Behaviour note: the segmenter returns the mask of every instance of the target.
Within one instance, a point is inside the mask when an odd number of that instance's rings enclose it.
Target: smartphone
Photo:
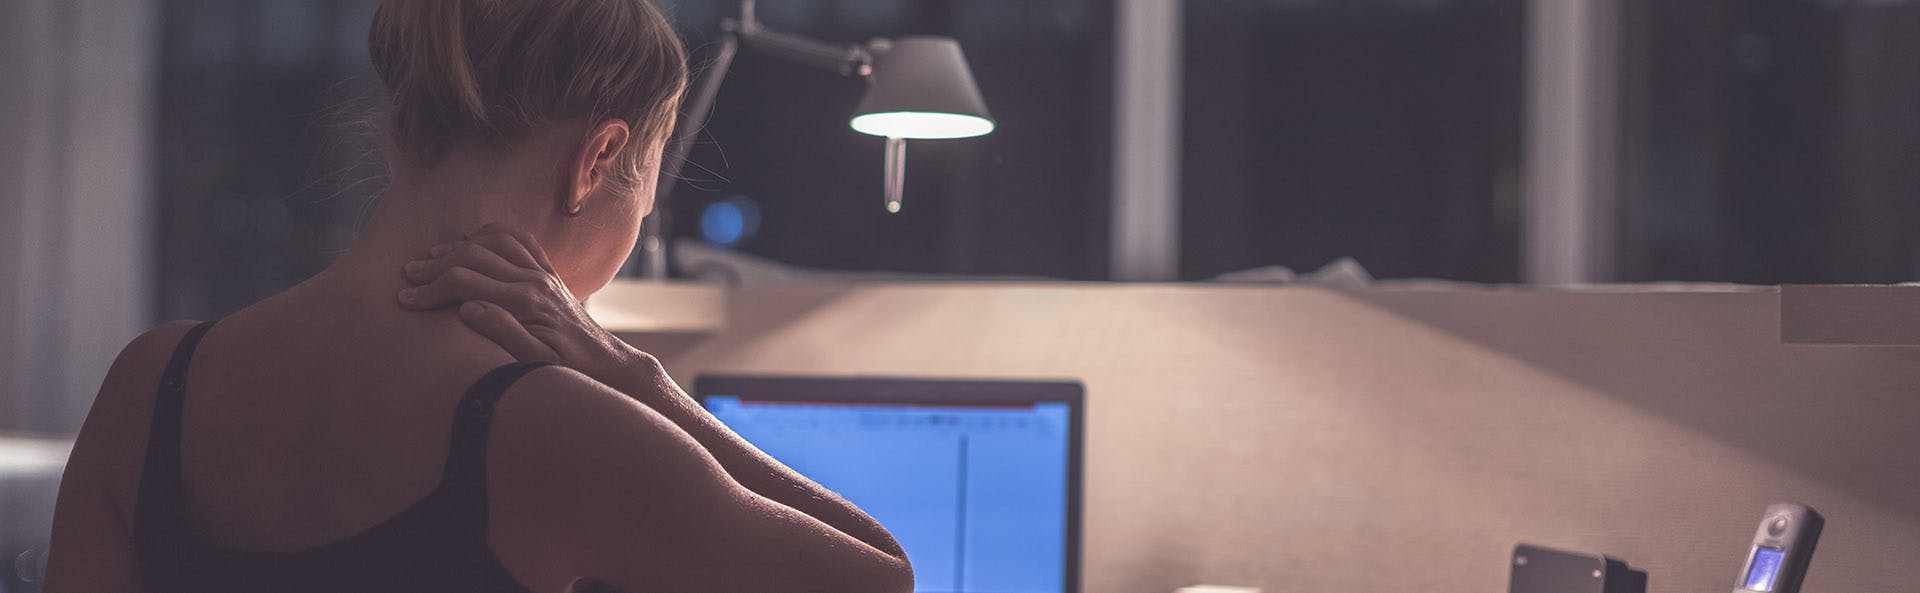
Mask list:
[[[1798,593],[1802,584],[1824,524],[1824,518],[1807,505],[1791,503],[1778,503],[1766,507],[1739,575],[1734,593]]]

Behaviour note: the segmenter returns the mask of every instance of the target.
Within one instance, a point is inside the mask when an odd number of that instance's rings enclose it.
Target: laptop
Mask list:
[[[915,570],[916,593],[1079,593],[1084,389],[1079,382],[788,377],[702,376],[695,380],[695,395],[713,415],[760,450],[856,504],[889,530],[906,552]]]

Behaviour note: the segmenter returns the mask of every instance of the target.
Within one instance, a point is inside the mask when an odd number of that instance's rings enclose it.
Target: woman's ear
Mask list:
[[[617,159],[628,144],[630,133],[628,123],[615,119],[599,124],[586,136],[568,170],[569,178],[568,190],[563,197],[562,210],[571,215],[580,214],[588,197],[605,184],[617,165]]]

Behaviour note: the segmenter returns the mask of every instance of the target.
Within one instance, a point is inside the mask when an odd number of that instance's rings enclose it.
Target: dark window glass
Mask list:
[[[1184,277],[1199,280],[1234,270],[1276,265],[1308,271],[1343,256],[1352,256],[1377,276],[1517,281],[1524,5],[1520,0],[1188,0],[1185,17],[1183,186],[1181,264]]]
[[[1757,283],[1891,282],[1920,279],[1920,131],[1920,71],[1913,58],[1920,53],[1920,4],[1898,1],[1846,2],[1823,0],[1628,1],[1624,19],[1621,268],[1625,280],[1703,280]]]
[[[759,18],[767,27],[840,43],[913,34],[951,35],[960,41],[999,128],[991,135],[971,139],[909,142],[905,204],[900,215],[885,212],[882,195],[883,140],[853,131],[846,123],[865,89],[862,82],[744,50],[736,59],[669,209],[675,236],[702,239],[701,216],[717,202],[750,200],[761,213],[759,229],[734,246],[743,252],[801,266],[830,269],[1098,278],[1105,276],[1107,178],[1110,158],[1110,3],[1096,0],[784,0],[758,3]],[[727,0],[681,0],[667,3],[697,61],[709,57],[722,18],[736,15],[738,2]]]
[[[375,0],[168,0],[163,4],[157,139],[159,312],[164,319],[225,314],[311,275],[352,242],[359,221],[385,183],[384,164],[375,149],[377,137],[364,121],[379,93],[367,59],[366,36]]]

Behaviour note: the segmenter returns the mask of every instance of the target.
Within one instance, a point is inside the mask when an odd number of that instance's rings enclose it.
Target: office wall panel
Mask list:
[[[1613,555],[1649,572],[1652,593],[1729,590],[1759,512],[1769,501],[1802,500],[1825,512],[1829,523],[1806,586],[1811,591],[1895,591],[1910,587],[1904,568],[1920,540],[1920,349],[1781,345],[1774,289],[1738,289],[1706,293],[1575,292],[1486,289],[1332,291],[1302,288],[1044,285],[791,285],[742,289],[734,294],[729,328],[665,358],[683,385],[702,372],[1056,378],[1081,378],[1089,396],[1085,583],[1091,593],[1155,593],[1199,582],[1261,586],[1270,591],[1501,591],[1505,585],[1508,551],[1520,541]]]

